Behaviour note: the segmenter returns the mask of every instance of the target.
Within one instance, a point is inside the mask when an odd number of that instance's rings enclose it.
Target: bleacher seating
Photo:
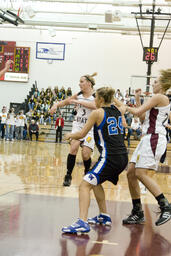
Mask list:
[[[39,141],[55,142],[56,138],[56,134],[55,123],[54,121],[51,125],[39,124]],[[73,107],[71,104],[70,108],[70,112],[68,112],[68,108],[67,106],[62,108],[61,107],[61,111],[64,117],[64,124],[63,133],[62,131],[63,136],[61,137],[63,137],[65,133],[70,132],[71,132],[72,126],[72,120],[71,122],[70,117]]]

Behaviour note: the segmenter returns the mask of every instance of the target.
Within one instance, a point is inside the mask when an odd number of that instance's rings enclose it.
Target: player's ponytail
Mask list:
[[[166,69],[168,70],[161,70],[160,72],[161,76],[160,76],[159,80],[164,91],[165,92],[169,89],[171,88],[171,69]]]
[[[95,79],[93,77],[97,75],[96,71],[95,73],[91,74],[93,75],[87,75],[89,74],[83,76],[87,79],[85,80],[89,81],[91,83],[92,87],[95,85]]]

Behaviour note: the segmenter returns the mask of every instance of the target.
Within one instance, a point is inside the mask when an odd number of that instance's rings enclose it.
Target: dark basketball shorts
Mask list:
[[[83,179],[89,183],[93,185],[96,185],[101,184],[106,181],[110,181],[111,182],[115,185],[117,184],[119,178],[119,174],[125,169],[128,163],[128,156],[125,152],[124,154],[118,154],[107,156],[107,158],[104,158],[100,156],[98,160],[89,172],[85,175]]]

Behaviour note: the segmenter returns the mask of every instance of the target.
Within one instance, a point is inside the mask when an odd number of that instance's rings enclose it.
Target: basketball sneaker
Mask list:
[[[133,209],[130,215],[125,219],[124,218],[122,223],[125,224],[144,224],[145,220],[144,218],[144,214],[143,211],[136,211]]]
[[[154,223],[158,226],[161,225],[165,223],[171,219],[171,204],[165,206],[164,207],[160,207],[161,211],[161,212],[159,219]]]
[[[63,186],[70,186],[71,184],[72,176],[68,174],[66,174],[64,178]]]
[[[103,213],[99,214],[99,215],[92,218],[90,218],[87,220],[89,224],[95,224],[99,225],[100,224],[106,226],[111,226],[112,222],[110,216],[107,214],[101,214]]]
[[[80,234],[84,233],[88,233],[90,231],[90,227],[88,223],[83,221],[84,220],[78,219],[76,222],[71,225],[67,227],[63,227],[62,230],[63,233],[70,233],[74,234],[78,233],[76,234],[80,233]]]

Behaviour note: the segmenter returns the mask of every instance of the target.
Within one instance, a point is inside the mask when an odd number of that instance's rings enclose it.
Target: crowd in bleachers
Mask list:
[[[33,93],[33,94],[28,101],[28,106],[29,110],[26,114],[27,120],[29,120],[33,119],[40,124],[50,124],[56,120],[56,112],[53,117],[50,116],[49,111],[49,110],[54,103],[65,99],[66,98],[72,96],[72,92],[71,87],[68,87],[67,91],[63,86],[59,89],[57,86],[53,89],[52,89],[49,87],[45,90],[42,88],[40,92],[36,87],[35,89]]]
[[[21,110],[17,113],[14,112],[14,108],[12,108],[7,111],[7,107],[3,106],[2,110],[0,113],[0,135],[1,139],[4,139],[8,141],[13,141],[14,139],[19,140],[24,140],[28,138],[32,139],[32,134],[36,134],[36,140],[38,140],[38,136],[39,124],[50,124],[56,122],[57,115],[61,114],[60,109],[57,114],[56,112],[53,117],[49,114],[49,110],[54,103],[62,100],[68,97],[72,96],[72,91],[69,86],[67,90],[63,87],[59,90],[57,86],[52,90],[49,86],[46,90],[42,89],[39,92],[38,88],[34,88],[33,92],[28,101],[28,110],[25,114],[23,110]],[[35,131],[32,129],[35,128]]]

